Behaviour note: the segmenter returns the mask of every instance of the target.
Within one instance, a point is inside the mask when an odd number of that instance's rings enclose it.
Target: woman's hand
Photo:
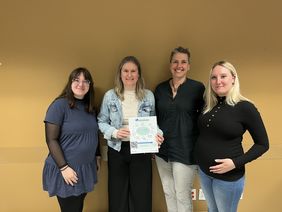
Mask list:
[[[67,168],[66,168],[62,171],[61,172],[63,177],[65,181],[68,185],[72,185],[73,186],[76,182],[77,184],[78,179],[77,174],[72,168],[68,166]]]
[[[157,134],[156,136],[156,140],[158,144],[159,149],[164,140],[164,138],[161,134]]]
[[[218,174],[223,174],[234,169],[235,167],[234,163],[231,159],[228,158],[224,159],[215,159],[215,162],[220,164],[213,166],[210,167],[210,172]]]
[[[129,137],[130,133],[129,129],[127,128],[120,128],[117,133],[117,138],[120,139]]]

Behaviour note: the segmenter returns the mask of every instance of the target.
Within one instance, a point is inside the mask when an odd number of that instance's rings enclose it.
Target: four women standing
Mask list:
[[[107,92],[104,96],[98,119],[99,128],[108,144],[108,178],[109,212],[150,212],[152,208],[152,169],[151,154],[130,154],[128,118],[139,116],[155,116],[155,100],[156,98],[156,112],[159,126],[165,135],[156,134],[156,139],[159,145],[164,141],[156,158],[157,165],[165,195],[168,212],[192,212],[191,190],[197,168],[193,155],[200,167],[199,172],[201,183],[208,205],[209,212],[236,212],[238,204],[244,185],[245,164],[255,159],[268,150],[269,146],[267,134],[262,120],[258,111],[251,102],[240,94],[239,81],[235,68],[230,63],[223,61],[214,64],[211,70],[209,83],[203,99],[204,84],[186,77],[190,67],[190,51],[180,46],[172,51],[170,59],[170,69],[172,78],[159,84],[155,91],[155,98],[152,92],[144,88],[144,82],[139,61],[133,56],[126,57],[121,61],[115,77],[115,87]],[[48,191],[50,196],[56,195],[62,211],[82,212],[83,202],[87,192],[91,191],[97,181],[96,172],[99,154],[95,155],[98,143],[97,134],[98,130],[94,108],[94,94],[93,81],[89,72],[84,68],[77,68],[70,74],[68,83],[61,94],[53,102],[48,109],[45,120],[46,141],[50,152],[46,160],[43,172],[43,188]],[[242,147],[242,137],[247,129],[254,140],[254,144],[245,154]]]

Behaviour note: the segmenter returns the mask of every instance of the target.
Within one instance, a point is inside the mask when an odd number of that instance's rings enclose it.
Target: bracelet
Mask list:
[[[66,162],[62,165],[57,167],[60,169],[61,169],[68,165],[68,163]]]
[[[60,169],[60,171],[62,171],[66,170],[69,166],[67,164],[66,166]]]

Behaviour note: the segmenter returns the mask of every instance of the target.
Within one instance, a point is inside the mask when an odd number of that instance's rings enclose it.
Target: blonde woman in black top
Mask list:
[[[214,64],[211,70],[209,81],[205,96],[205,107],[203,113],[199,118],[198,122],[200,134],[196,144],[196,149],[195,153],[200,168],[199,172],[200,174],[201,186],[208,204],[208,208],[209,212],[236,212],[239,200],[243,190],[244,184],[245,164],[257,158],[267,151],[269,147],[269,143],[267,133],[260,115],[253,103],[240,94],[239,81],[237,73],[233,65],[225,61],[221,61]],[[248,130],[254,142],[253,146],[248,150],[245,153],[242,146],[242,138],[246,130]]]

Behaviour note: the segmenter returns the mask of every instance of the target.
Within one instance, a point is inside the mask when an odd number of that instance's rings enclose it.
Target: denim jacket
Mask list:
[[[98,123],[100,131],[103,133],[105,139],[107,140],[108,146],[118,151],[122,150],[121,149],[121,140],[113,138],[112,135],[115,129],[119,129],[122,127],[122,123],[123,117],[121,101],[116,94],[113,89],[111,89],[105,93],[100,110],[98,117]],[[145,96],[143,100],[138,102],[138,115],[136,115],[140,117],[151,116],[155,116],[155,101],[153,93],[149,90],[145,89]],[[163,133],[159,130],[161,134]]]

